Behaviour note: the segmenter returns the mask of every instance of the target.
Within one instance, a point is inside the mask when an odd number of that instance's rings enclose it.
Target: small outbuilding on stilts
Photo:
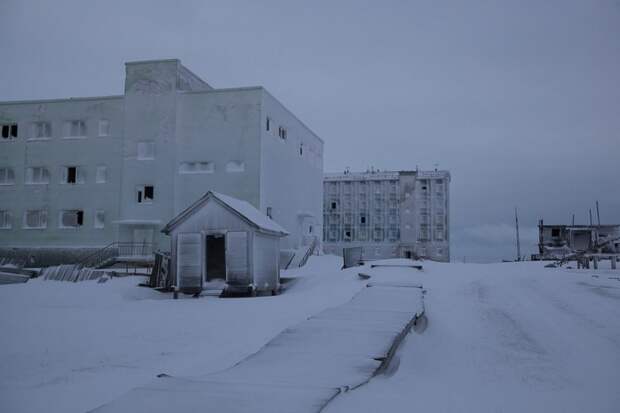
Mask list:
[[[279,286],[279,260],[280,254],[279,239],[289,234],[281,226],[247,202],[218,193],[210,191],[170,221],[162,231],[171,237],[171,273],[178,289],[185,293],[199,293],[207,283],[222,281],[226,283],[225,294],[236,294],[277,293]]]

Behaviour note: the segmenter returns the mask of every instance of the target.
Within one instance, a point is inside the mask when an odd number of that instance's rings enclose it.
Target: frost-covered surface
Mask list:
[[[270,413],[274,411],[313,413],[318,411],[343,389],[353,389],[368,381],[382,365],[381,360],[388,358],[393,345],[408,329],[415,316],[423,313],[421,288],[406,283],[390,284],[378,282],[364,288],[349,301],[339,306],[327,309],[294,326],[287,328],[257,352],[231,368],[215,373],[194,377],[160,377],[147,384],[134,389],[120,399],[107,404],[95,412],[130,412],[137,413],[213,411],[232,413],[255,412]]]
[[[574,270],[543,268],[544,263],[466,264],[441,264],[424,262],[424,271],[394,268],[363,269],[372,273],[371,282],[402,281],[422,283],[427,291],[425,305],[430,324],[423,334],[411,333],[403,343],[387,376],[374,377],[369,384],[335,398],[328,408],[328,412],[389,411],[557,411],[617,411],[620,404],[620,270]],[[236,299],[201,298],[173,301],[148,289],[134,286],[140,278],[114,279],[100,285],[95,282],[68,283],[33,280],[25,284],[0,286],[0,411],[21,412],[82,412],[115,400],[128,391],[151,382],[159,372],[178,377],[203,376],[226,369],[255,352],[283,330],[323,311],[347,302],[369,281],[358,280],[356,268],[340,272],[341,258],[312,256],[309,265],[289,275],[300,275],[285,294],[275,297]],[[286,411],[281,404],[300,389],[291,388],[289,394],[273,394],[274,411]],[[270,368],[265,368],[265,378],[269,378]]]
[[[421,336],[413,333],[405,341],[396,356],[400,359],[398,369],[392,376],[376,378],[368,385],[338,397],[326,411],[331,413],[338,412],[417,411],[429,412],[616,412],[620,411],[620,290],[620,271],[603,270],[593,271],[543,268],[544,263],[467,264],[424,264],[429,270],[413,277],[422,281],[428,292],[424,299],[429,322],[427,330]]]
[[[133,388],[150,381],[159,373],[181,376],[206,374],[227,368],[256,351],[285,328],[294,325],[323,310],[349,301],[363,286],[354,272],[340,273],[341,258],[325,256],[311,259],[306,267],[282,274],[299,276],[286,293],[275,297],[220,299],[216,297],[188,298],[174,301],[159,293],[136,285],[145,278],[133,277],[111,280],[102,284],[92,281],[77,283],[35,280],[19,285],[2,285],[0,289],[0,412],[83,412],[113,400]]]

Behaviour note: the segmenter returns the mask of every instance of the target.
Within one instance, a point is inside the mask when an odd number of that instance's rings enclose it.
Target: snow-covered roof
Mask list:
[[[262,231],[276,235],[285,236],[290,233],[280,226],[280,225],[249,203],[245,201],[212,191],[209,191],[193,204],[179,214],[168,223],[161,231],[168,234],[171,230],[184,221],[188,217],[192,215],[194,211],[201,207],[211,199],[219,201],[222,205],[238,215],[251,225]]]

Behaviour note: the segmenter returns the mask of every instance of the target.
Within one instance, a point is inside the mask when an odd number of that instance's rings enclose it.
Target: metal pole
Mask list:
[[[575,215],[573,212],[572,217],[572,224],[570,225],[574,226],[575,224]]]
[[[599,203],[597,199],[596,204],[596,208],[597,218],[598,226],[602,225],[601,224],[600,220]]]
[[[592,215],[592,211],[593,210],[589,209],[589,218],[590,226],[594,225],[593,224]]]
[[[521,261],[520,241],[519,232],[519,225],[518,218],[517,209],[515,206],[515,212],[516,232],[516,236],[517,256],[517,261]]]

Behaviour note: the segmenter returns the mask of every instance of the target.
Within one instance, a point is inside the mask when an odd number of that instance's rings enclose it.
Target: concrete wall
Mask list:
[[[0,139],[0,167],[11,167],[15,174],[15,184],[8,186],[0,185],[0,210],[9,210],[12,214],[12,229],[0,231],[0,246],[15,247],[26,247],[103,246],[115,240],[117,231],[112,223],[119,217],[119,194],[121,175],[121,153],[123,134],[123,101],[121,97],[112,97],[29,102],[0,103],[0,122],[18,122],[18,138],[7,141]],[[47,209],[48,221],[46,229],[22,229],[24,211],[29,209]],[[59,228],[60,211],[64,209],[82,209],[84,213],[84,226],[70,229]],[[60,182],[63,166],[84,166],[86,173],[84,184],[64,184]],[[25,184],[26,168],[45,166],[50,174],[50,184]],[[67,138],[64,122],[77,119],[85,121],[88,130],[84,138]],[[52,132],[50,139],[34,140],[31,128],[35,121],[51,122]],[[107,183],[95,183],[96,168],[100,165],[107,166]],[[95,210],[105,210],[105,225],[103,229],[94,228]],[[99,120],[110,121],[110,136],[99,136]]]
[[[322,212],[323,192],[322,186],[323,174],[323,141],[272,96],[268,92],[263,90],[260,126],[261,141],[260,210],[266,213],[267,208],[271,208],[273,219],[290,232],[289,236],[281,240],[281,249],[293,249],[310,242],[312,235],[322,239],[323,216]],[[287,139],[282,139],[278,134],[278,128],[281,126],[287,129]],[[266,121],[269,117],[272,131],[266,131]]]
[[[174,208],[175,214],[182,211],[210,190],[222,193],[248,202],[260,210],[260,110],[261,88],[241,89],[215,91],[204,93],[187,93],[179,95],[177,118],[177,134],[176,157],[172,174],[175,180]],[[187,174],[179,169],[186,162],[213,162],[214,172],[195,171]],[[227,164],[231,161],[238,161],[244,164],[244,171],[227,171]]]

